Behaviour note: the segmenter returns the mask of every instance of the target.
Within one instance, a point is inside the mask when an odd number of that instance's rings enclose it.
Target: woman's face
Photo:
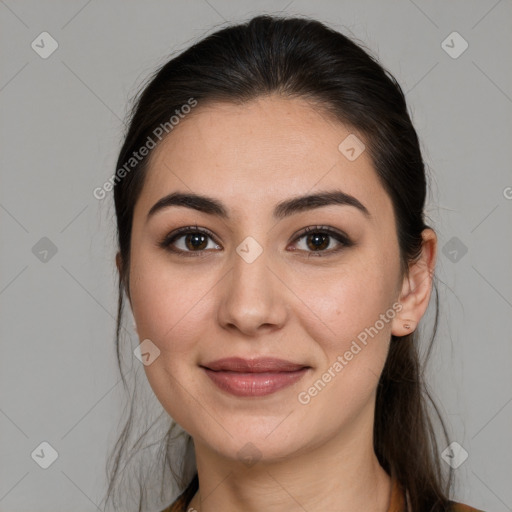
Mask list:
[[[350,128],[328,119],[303,100],[272,97],[261,98],[239,106],[231,104],[198,105],[153,152],[144,187],[135,208],[131,243],[130,298],[140,340],[150,340],[145,371],[154,392],[168,413],[193,437],[196,444],[228,458],[241,459],[246,456],[274,460],[359,432],[371,439],[376,388],[386,357],[402,283],[392,203],[379,181],[368,154],[352,136]],[[165,205],[148,214],[154,205],[168,195],[179,193],[204,199]],[[355,198],[349,202],[331,200],[336,192]],[[317,194],[332,194],[330,200],[299,199]],[[187,233],[176,233],[176,229],[190,227]],[[227,358],[239,358],[243,360],[214,362]],[[270,358],[291,363],[281,365]]]

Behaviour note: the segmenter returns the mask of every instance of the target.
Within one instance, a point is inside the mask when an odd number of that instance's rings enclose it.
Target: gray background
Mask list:
[[[0,511],[95,511],[103,495],[105,454],[115,439],[122,389],[114,356],[114,321],[116,309],[114,224],[111,194],[101,202],[91,192],[113,174],[128,102],[146,77],[172,54],[227,22],[243,20],[260,12],[281,12],[313,16],[364,42],[396,77],[404,88],[432,176],[428,215],[440,238],[438,272],[441,307],[440,329],[430,368],[433,389],[456,440],[470,455],[455,472],[459,480],[456,498],[488,511],[512,510],[512,343],[512,267],[512,172],[512,4],[510,0],[460,1],[240,1],[212,0],[174,1],[0,1],[1,64],[0,93],[1,166],[0,217],[1,224],[0,323],[2,354],[0,365]],[[59,456],[48,469],[42,469],[30,455],[44,440],[54,447]],[[58,42],[58,49],[45,60],[30,45],[45,30]],[[440,44],[455,30],[470,44],[458,58],[452,58]],[[448,41],[455,51],[460,50],[460,40]]]

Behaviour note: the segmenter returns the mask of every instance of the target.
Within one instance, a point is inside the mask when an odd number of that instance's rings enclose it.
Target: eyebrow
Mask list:
[[[355,197],[340,190],[333,190],[307,195],[295,197],[281,202],[276,205],[273,212],[274,219],[282,219],[297,213],[322,207],[332,205],[337,205],[350,206],[354,207],[364,214],[369,219],[372,217],[367,208]],[[159,200],[152,206],[147,215],[146,222],[159,211],[174,206],[184,207],[192,209],[227,220],[229,217],[228,209],[224,206],[222,202],[214,198],[193,193],[187,193],[175,192],[165,196]]]

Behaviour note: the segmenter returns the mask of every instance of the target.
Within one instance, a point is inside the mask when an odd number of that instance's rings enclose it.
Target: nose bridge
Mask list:
[[[232,258],[232,271],[227,281],[220,311],[220,321],[224,324],[235,325],[240,330],[246,333],[253,333],[262,325],[280,325],[284,320],[285,309],[271,269],[270,251],[252,237],[246,237],[236,248]]]
[[[237,247],[233,256],[233,270],[231,284],[231,295],[237,297],[246,301],[246,307],[254,308],[257,303],[260,309],[266,301],[272,301],[272,284],[269,280],[269,271],[267,267],[269,263],[269,249],[264,248],[255,238],[248,236]]]
[[[232,285],[234,290],[239,291],[244,291],[244,288],[248,288],[254,295],[265,295],[268,291],[267,289],[269,284],[268,279],[269,250],[264,248],[253,237],[247,237],[236,249],[233,258],[233,276]]]

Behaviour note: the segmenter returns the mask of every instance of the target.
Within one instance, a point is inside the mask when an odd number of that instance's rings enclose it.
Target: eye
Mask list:
[[[344,234],[327,227],[321,226],[312,226],[304,229],[302,233],[295,239],[295,242],[305,239],[303,247],[298,249],[311,253],[307,256],[322,256],[338,252],[345,247],[349,247],[353,245],[353,242]]]
[[[188,226],[177,229],[169,234],[158,244],[160,247],[175,253],[179,253],[188,256],[200,256],[206,249],[221,249],[220,245],[216,243],[211,232],[203,228],[199,228],[196,226]],[[208,247],[208,240],[210,238],[213,246]]]
[[[166,235],[163,240],[158,243],[159,247],[163,248],[171,252],[186,256],[202,256],[208,249],[221,250],[221,246],[216,242],[213,234],[208,230],[204,228],[200,228],[197,226],[188,226],[180,228]],[[298,250],[309,253],[308,256],[323,256],[339,252],[345,247],[350,247],[354,243],[344,234],[324,226],[312,226],[304,229],[300,235],[295,238],[294,242],[296,243],[305,239],[305,243],[303,247]]]

